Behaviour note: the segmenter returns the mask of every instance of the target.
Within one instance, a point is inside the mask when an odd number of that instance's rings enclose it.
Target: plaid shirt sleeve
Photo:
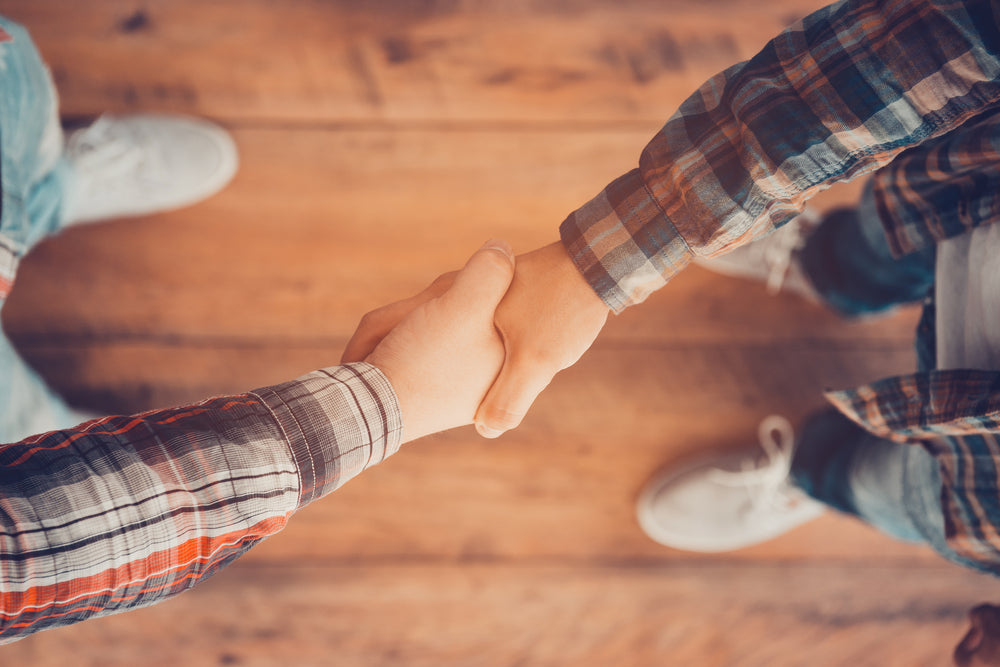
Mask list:
[[[943,134],[990,107],[1000,98],[1000,30],[997,6],[990,0],[849,0],[824,8],[784,31],[752,59],[714,76],[687,99],[643,151],[638,168],[626,173],[562,223],[561,236],[566,249],[595,291],[616,312],[639,302],[685,267],[693,256],[714,256],[768,233],[799,213],[809,198],[838,181],[846,181],[880,168],[906,147]]]
[[[330,492],[361,471],[384,460],[399,448],[401,421],[395,394],[383,374],[374,367],[362,362],[316,371],[290,382],[239,395],[214,398],[198,404],[137,415],[97,419],[74,429],[38,435],[0,448],[0,642],[13,641],[37,631],[156,603],[183,591],[232,562],[258,542],[282,529],[294,511]]]

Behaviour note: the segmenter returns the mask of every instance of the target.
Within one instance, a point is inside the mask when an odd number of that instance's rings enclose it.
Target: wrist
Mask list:
[[[393,362],[382,355],[372,354],[365,361],[380,371],[387,381],[395,397],[400,423],[400,431],[399,446],[403,445],[424,435],[421,431],[426,430],[419,417],[427,411],[419,405],[420,392],[415,390],[406,378],[406,373],[400,371]]]
[[[537,252],[544,252],[550,260],[554,273],[553,277],[579,307],[589,310],[606,312],[611,310],[588,281],[570,255],[562,241],[556,241],[538,250]]]

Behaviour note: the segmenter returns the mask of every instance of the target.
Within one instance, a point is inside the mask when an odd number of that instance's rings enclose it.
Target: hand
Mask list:
[[[505,356],[503,343],[494,325],[494,312],[509,287],[514,271],[513,252],[504,241],[491,241],[473,255],[461,271],[443,276],[417,296],[382,308],[366,315],[345,352],[345,361],[357,360],[356,354],[374,339],[377,343],[364,360],[383,371],[396,393],[402,414],[403,428],[402,441],[406,442],[439,431],[472,423],[478,407],[497,376]],[[378,335],[388,323],[393,325],[387,335]]]
[[[518,425],[537,396],[549,383],[557,372],[575,363],[590,346],[605,323],[609,309],[583,278],[559,241],[517,258],[514,282],[496,314],[496,325],[503,337],[506,353],[503,370],[476,415],[477,430],[486,437],[495,437]],[[410,298],[373,311],[366,315],[345,349],[341,362],[346,363],[364,359],[386,334],[414,309],[444,293],[457,275],[453,272],[441,276],[422,292]]]
[[[536,398],[558,372],[574,364],[591,345],[606,321],[609,309],[585,280],[559,241],[518,257],[513,283],[497,310],[495,320],[505,345],[506,355],[501,372],[478,410],[475,420],[478,432],[485,437],[496,437],[519,424]]]
[[[364,315],[342,354],[341,364],[363,361],[389,333],[408,315],[417,307],[444,294],[453,283],[459,271],[453,271],[441,275],[425,289],[412,297],[381,307]]]

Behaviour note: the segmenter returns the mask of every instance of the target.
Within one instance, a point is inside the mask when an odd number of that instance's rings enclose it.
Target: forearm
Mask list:
[[[159,602],[192,586],[229,563],[264,538],[280,530],[294,511],[331,491],[398,449],[401,426],[395,395],[382,373],[368,364],[353,364],[311,373],[296,380],[241,395],[217,398],[195,405],[132,416],[101,419],[72,430],[49,433],[0,447],[0,641],[14,640],[40,630]]]
[[[714,256],[764,234],[793,217],[811,196],[838,181],[849,180],[886,164],[902,149],[947,132],[996,103],[1000,93],[1000,28],[990,0],[947,3],[930,0],[867,1],[832,4],[772,40],[757,56],[712,78],[685,102],[643,152],[638,169],[625,175],[562,223],[562,242],[587,280],[608,305],[617,311],[640,301],[679,272],[696,255]]]

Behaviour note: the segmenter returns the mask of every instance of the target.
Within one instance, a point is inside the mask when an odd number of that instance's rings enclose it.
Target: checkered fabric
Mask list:
[[[401,420],[395,394],[383,374],[370,364],[358,363],[317,371],[290,382],[240,395],[215,398],[197,404],[131,416],[105,417],[69,430],[42,434],[0,448],[0,642],[8,642],[44,629],[153,604],[185,590],[223,568],[261,540],[281,530],[294,512],[394,453],[399,447]]]
[[[615,312],[642,301],[686,266],[694,256],[715,256],[772,231],[799,213],[809,198],[835,183],[872,173],[877,207],[893,252],[902,255],[999,219],[1000,208],[1000,5],[989,0],[858,0],[836,3],[805,18],[768,43],[758,55],[715,76],[688,98],[643,151],[637,168],[622,176],[561,224],[563,242],[580,271]],[[1000,375],[975,371],[913,374],[829,396],[843,412],[882,437],[925,445],[941,462],[948,545],[973,566],[1000,575],[1000,447],[997,443]],[[919,145],[919,155],[902,153]]]

